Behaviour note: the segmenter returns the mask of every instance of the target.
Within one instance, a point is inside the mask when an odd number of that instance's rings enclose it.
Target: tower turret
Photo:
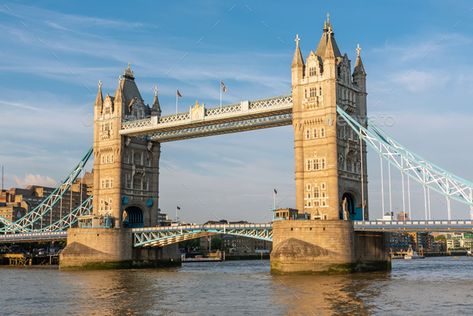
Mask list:
[[[295,39],[296,46],[292,63],[292,80],[293,84],[298,82],[303,79],[304,73],[304,62],[301,51],[299,45],[300,39],[297,33]]]
[[[96,114],[98,114],[102,113],[103,105],[102,85],[102,83],[100,80],[98,83],[98,90],[95,103],[95,108]]]
[[[356,49],[357,53],[357,56],[354,70],[353,75],[353,81],[354,83],[361,91],[366,92],[366,74],[361,57],[361,48],[359,44],[358,44]]]
[[[154,97],[152,106],[151,110],[151,114],[152,116],[156,116],[159,118],[161,115],[161,110],[159,101],[158,96],[158,88],[156,85],[154,88]]]

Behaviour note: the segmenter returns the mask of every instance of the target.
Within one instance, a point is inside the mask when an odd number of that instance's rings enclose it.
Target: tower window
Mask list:
[[[319,95],[322,96],[322,87],[319,87]]]
[[[310,67],[309,70],[309,76],[316,76],[316,68],[314,67]]]
[[[313,137],[316,138],[317,138],[317,129],[314,129],[313,132]]]
[[[306,139],[309,139],[310,137],[310,129],[307,129],[306,132]]]
[[[310,88],[310,96],[311,98],[315,98],[316,96],[316,88]]]
[[[320,133],[320,137],[323,137],[321,138],[325,137],[325,128],[321,128]]]
[[[312,161],[310,160],[308,160],[307,163],[307,170],[311,171],[309,170],[311,170],[311,165]]]
[[[326,166],[326,162],[325,158],[322,158],[321,161],[321,166],[320,166],[322,170],[324,170]]]

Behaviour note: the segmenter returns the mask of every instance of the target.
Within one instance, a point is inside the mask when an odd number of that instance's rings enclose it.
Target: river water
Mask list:
[[[363,273],[331,276],[301,275],[274,276],[269,273],[269,261],[232,261],[213,263],[188,263],[179,268],[160,270],[122,270],[65,272],[54,269],[38,269],[0,268],[0,315],[301,315],[458,315],[473,314],[473,257],[445,257],[420,260],[398,260],[393,262],[393,270],[388,273]]]

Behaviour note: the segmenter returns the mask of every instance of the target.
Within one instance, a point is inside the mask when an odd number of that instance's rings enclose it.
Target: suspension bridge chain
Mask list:
[[[59,187],[58,187],[37,206],[15,222],[13,222],[1,216],[0,217],[0,224],[4,224],[0,229],[0,233],[21,233],[35,231],[34,224],[42,220],[43,217],[48,214],[57,203],[61,201],[63,197],[85,167],[85,166],[93,152],[93,148],[90,148],[81,160]],[[57,223],[64,223],[71,221],[67,218],[72,215],[68,213],[61,219]],[[73,212],[75,211],[79,212],[81,207],[77,207]],[[52,227],[55,223],[47,227]],[[38,230],[41,231],[42,227]],[[87,199],[83,204],[86,203]]]
[[[80,216],[88,215],[92,215],[92,208],[93,196],[89,196],[84,202],[62,218],[54,223],[43,228],[34,230],[36,232],[52,232],[63,231],[71,227],[76,224]]]
[[[433,190],[444,196],[447,200],[452,199],[470,206],[471,211],[473,208],[473,182],[462,178],[447,171],[429,161],[410,151],[384,132],[371,121],[368,122],[367,127],[365,127],[354,118],[347,113],[339,106],[337,106],[337,112],[349,126],[375,150],[379,155],[408,176],[416,181],[429,190]]]

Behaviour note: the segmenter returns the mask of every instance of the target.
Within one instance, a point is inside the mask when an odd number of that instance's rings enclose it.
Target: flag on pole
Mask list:
[[[182,95],[178,89],[176,91],[176,97],[182,97]]]
[[[278,194],[277,190],[275,188],[274,190],[274,194]]]
[[[220,82],[221,91],[224,93],[226,93],[228,89],[227,88],[227,87],[223,81]]]

